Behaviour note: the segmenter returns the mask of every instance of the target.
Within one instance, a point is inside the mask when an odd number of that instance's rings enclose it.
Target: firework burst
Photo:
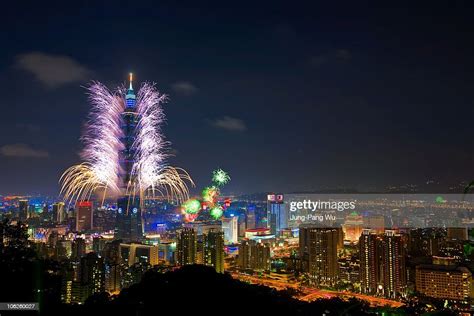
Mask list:
[[[85,128],[85,133],[81,139],[84,145],[81,156],[84,162],[66,170],[60,179],[61,185],[61,191],[66,201],[73,202],[89,199],[93,194],[100,192],[103,201],[106,197],[114,197],[120,195],[139,196],[141,200],[158,195],[162,195],[180,202],[185,201],[188,197],[188,187],[186,183],[194,184],[190,176],[185,170],[167,165],[166,160],[168,156],[165,150],[169,144],[161,132],[161,126],[165,119],[161,103],[166,102],[167,96],[159,93],[153,84],[145,83],[139,89],[133,115],[134,136],[132,144],[125,144],[129,140],[123,132],[124,116],[129,110],[124,96],[126,91],[123,86],[111,91],[101,83],[93,82],[88,89],[89,99],[92,106]],[[130,175],[124,176],[127,172],[121,162],[123,151],[132,156],[126,161],[131,161]]]
[[[229,182],[230,177],[223,169],[215,169],[212,174],[212,185],[204,188],[201,195],[200,199],[190,199],[181,205],[181,209],[185,219],[188,222],[195,220],[203,209],[209,209],[209,214],[213,219],[217,220],[223,216],[224,211],[230,204],[230,199],[226,199],[226,202],[220,205],[218,199],[220,195],[220,188]]]

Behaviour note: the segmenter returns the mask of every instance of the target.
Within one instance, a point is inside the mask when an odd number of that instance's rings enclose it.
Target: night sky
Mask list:
[[[465,2],[447,1],[448,7],[437,6],[432,2],[417,2],[419,7],[375,7],[376,1],[370,6],[340,4],[331,7],[296,1],[221,1],[200,7],[180,1],[127,2],[112,1],[98,6],[94,1],[73,5],[57,5],[43,1],[12,1],[2,4],[0,66],[1,105],[0,144],[0,193],[58,193],[58,177],[69,166],[79,162],[80,136],[89,108],[84,87],[92,80],[99,80],[112,87],[126,81],[128,72],[132,70],[137,81],[152,81],[171,98],[165,106],[167,121],[164,131],[175,156],[169,164],[187,169],[199,188],[208,184],[211,171],[219,166],[231,174],[232,180],[227,189],[228,193],[247,193],[265,191],[293,191],[342,186],[362,189],[381,188],[390,184],[423,183],[432,178],[445,184],[474,179],[473,145],[474,65],[474,10]]]

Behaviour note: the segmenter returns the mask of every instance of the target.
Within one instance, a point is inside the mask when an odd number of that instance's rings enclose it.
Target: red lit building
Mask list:
[[[93,203],[89,201],[81,201],[83,202],[78,202],[76,206],[76,231],[80,232],[83,231],[91,230],[93,227]]]

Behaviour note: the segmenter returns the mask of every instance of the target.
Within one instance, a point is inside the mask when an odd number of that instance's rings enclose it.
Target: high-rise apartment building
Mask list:
[[[204,253],[203,260],[205,265],[214,267],[217,273],[224,273],[224,258],[225,254],[224,249],[224,234],[221,230],[211,229],[208,233],[203,235],[203,249]]]
[[[338,241],[340,237],[340,230],[335,228],[326,228],[311,226],[307,226],[301,225],[299,235],[300,247],[299,251],[302,264],[302,270],[307,273],[314,284],[321,285],[333,285],[337,282],[339,270],[337,257]]]
[[[190,228],[183,228],[178,234],[176,252],[176,263],[181,266],[185,265],[194,264],[196,263],[197,243],[197,235],[194,229]]]

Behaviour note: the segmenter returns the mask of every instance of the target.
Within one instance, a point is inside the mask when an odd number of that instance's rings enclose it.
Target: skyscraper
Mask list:
[[[80,279],[82,284],[87,286],[89,295],[96,293],[102,293],[105,289],[105,269],[104,265],[103,258],[99,258],[96,253],[90,253],[81,259],[80,272]]]
[[[190,228],[183,228],[178,234],[177,246],[176,251],[176,260],[177,264],[181,266],[185,265],[194,264],[196,263],[197,241],[197,235],[194,229]]]
[[[59,202],[53,204],[53,221],[60,224],[64,222],[66,220],[65,203],[61,202]]]
[[[384,240],[384,253],[383,257],[384,265],[384,291],[386,297],[394,298],[406,294],[407,280],[405,261],[405,249],[402,236],[393,230],[386,230],[383,240]]]
[[[277,235],[283,228],[287,228],[288,224],[288,217],[283,199],[283,195],[279,194],[271,194],[267,196],[267,224],[270,229],[272,234]]]
[[[76,231],[79,232],[85,231],[94,229],[93,228],[93,203],[90,201],[81,201],[77,203],[76,208]]]
[[[340,231],[335,228],[325,228],[310,226],[300,226],[300,231],[299,235],[300,247],[299,251],[301,259],[303,263],[303,271],[307,273],[311,280],[317,285],[334,285],[338,278],[338,273],[339,271],[337,257],[338,240],[340,237]]]
[[[238,216],[234,216],[230,218],[222,218],[222,229],[224,233],[224,237],[225,243],[230,244],[237,243],[238,241]]]
[[[211,229],[208,233],[203,235],[204,264],[215,268],[216,272],[220,273],[224,273],[224,233],[220,231],[215,229]]]
[[[120,239],[126,242],[138,242],[142,240],[143,236],[143,224],[139,198],[132,198],[128,196],[124,196],[119,198],[117,204],[117,209],[115,231],[115,238]]]
[[[136,109],[136,98],[132,83],[134,75],[130,74],[130,83],[125,98],[125,109],[122,115],[123,122],[122,129],[123,136],[121,140],[123,147],[119,154],[120,159],[122,186],[121,190],[123,195],[117,199],[117,211],[115,233],[115,238],[133,242],[141,241],[143,234],[142,210],[141,209],[140,197],[129,194],[135,188],[130,188],[129,184],[134,182],[136,175],[133,169],[135,153],[134,143],[136,138],[136,129],[139,119]]]
[[[256,227],[256,219],[255,206],[249,206],[247,209],[245,220],[246,220],[246,229],[255,229]]]
[[[265,243],[257,242],[259,241],[245,239],[240,243],[239,249],[238,266],[243,269],[250,269],[256,271],[266,271],[270,270],[271,266],[271,256],[270,245]]]
[[[362,293],[370,294],[374,294],[383,289],[383,282],[382,259],[379,249],[382,245],[382,238],[369,229],[364,229],[359,239],[360,269],[360,280]]]

